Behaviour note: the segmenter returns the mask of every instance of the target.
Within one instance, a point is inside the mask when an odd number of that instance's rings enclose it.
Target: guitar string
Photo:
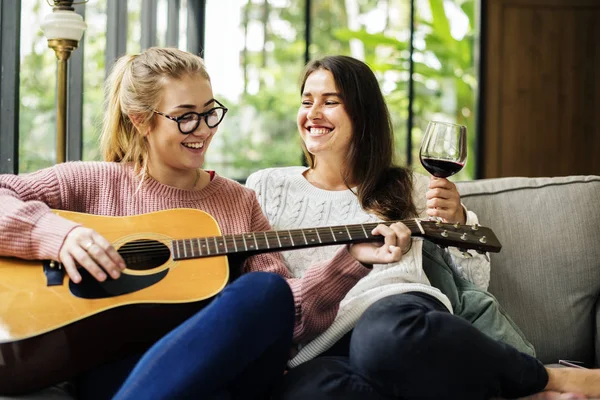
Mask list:
[[[342,240],[352,240],[351,237],[356,237],[360,236],[359,240],[364,240],[373,238],[377,235],[371,235],[370,232],[378,223],[364,224],[364,230],[362,225],[348,225],[345,233],[346,226],[320,227],[316,228],[294,229],[289,230],[269,231],[249,232],[237,234],[181,239],[172,239],[171,242],[181,241],[182,242],[189,241],[192,247],[197,240],[208,241],[213,248],[214,241],[215,237],[220,243],[224,243],[223,240],[228,241],[244,242],[248,240],[263,243],[266,245],[265,234],[272,236],[267,238],[269,242],[277,240],[288,240],[289,236],[293,242],[303,242],[306,234],[312,235],[311,231],[318,231],[314,234],[331,235],[332,239],[335,235],[335,231],[332,235],[331,230],[335,228],[342,228],[342,235],[347,238]],[[125,245],[127,250],[134,249],[150,249],[155,248],[160,249],[164,248],[164,244],[154,243],[142,243]],[[367,228],[369,236],[365,237],[364,235]],[[137,239],[140,240],[153,240],[151,239]],[[336,244],[334,239],[332,244]],[[347,233],[350,232],[349,238]],[[289,232],[289,234],[284,233]]]
[[[245,248],[239,251],[245,252],[254,250],[257,244],[259,244],[258,249],[264,250],[272,247],[276,247],[280,248],[285,246],[271,245],[276,240],[278,245],[282,240],[291,245],[301,247],[314,244],[318,246],[322,242],[306,242],[305,238],[306,234],[312,235],[317,234],[318,239],[320,234],[328,237],[325,244],[333,245],[337,242],[334,240],[335,232],[332,234],[333,228],[343,228],[341,233],[344,237],[339,241],[354,240],[351,238],[356,237],[356,240],[369,240],[375,238],[370,232],[378,223],[368,223],[370,224],[327,227],[272,231],[250,232],[238,234],[197,238],[176,239],[172,239],[170,243],[177,242],[182,242],[187,251],[190,246],[192,252],[199,248],[198,240],[207,242],[210,250],[216,250],[217,253],[224,249],[224,246],[234,242]],[[164,252],[165,244],[153,242],[151,243],[125,244],[119,251],[120,254],[128,254],[143,252]],[[417,223],[410,220],[403,223],[410,227],[416,227]],[[368,228],[369,232],[367,237],[363,236]],[[251,242],[249,248],[246,249],[248,240]],[[215,245],[215,238],[220,246]],[[226,251],[227,254],[235,251]],[[267,235],[266,239],[262,236]],[[276,232],[280,232],[278,236]],[[315,233],[309,231],[316,231]]]

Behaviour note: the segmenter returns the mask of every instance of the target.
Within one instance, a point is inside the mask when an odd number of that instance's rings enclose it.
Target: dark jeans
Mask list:
[[[421,293],[412,292],[387,297],[378,301],[367,309],[352,332],[343,339],[326,354],[294,368],[285,376],[273,399],[298,400],[343,399],[347,400],[436,399],[484,400],[494,396],[510,398],[518,397],[541,391],[546,386],[548,378],[545,368],[537,359],[519,352],[512,347],[488,337],[462,318],[450,314],[442,304],[431,296]]]
[[[78,381],[78,397],[84,399],[129,399],[261,399],[268,395],[274,386],[282,377],[291,344],[294,324],[294,303],[291,291],[286,281],[279,276],[271,273],[256,272],[244,275],[228,286],[206,307],[158,341],[141,357],[133,357],[103,366],[87,374]]]

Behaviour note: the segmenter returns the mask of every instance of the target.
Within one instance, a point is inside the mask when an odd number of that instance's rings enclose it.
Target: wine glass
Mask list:
[[[446,178],[455,174],[461,170],[465,165],[467,156],[466,139],[466,134],[467,130],[465,126],[446,122],[431,121],[428,125],[420,148],[420,161],[424,168],[435,177]]]

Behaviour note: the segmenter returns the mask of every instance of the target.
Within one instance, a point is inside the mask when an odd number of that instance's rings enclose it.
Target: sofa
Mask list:
[[[557,364],[559,359],[582,362],[587,367],[598,367],[600,358],[600,209],[600,176],[569,176],[549,178],[527,178],[513,177],[461,182],[457,184],[463,203],[478,214],[481,225],[491,227],[503,245],[501,252],[490,254],[492,267],[490,290],[536,348],[538,359],[547,364]],[[17,398],[31,400],[71,399],[63,389],[55,387],[40,393]],[[17,397],[0,397],[5,400]]]

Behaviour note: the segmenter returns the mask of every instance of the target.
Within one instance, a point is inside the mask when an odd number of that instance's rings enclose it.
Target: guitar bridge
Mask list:
[[[58,286],[63,285],[64,281],[65,271],[61,263],[53,260],[44,260],[43,263],[43,270],[46,277],[47,282],[47,286]]]

